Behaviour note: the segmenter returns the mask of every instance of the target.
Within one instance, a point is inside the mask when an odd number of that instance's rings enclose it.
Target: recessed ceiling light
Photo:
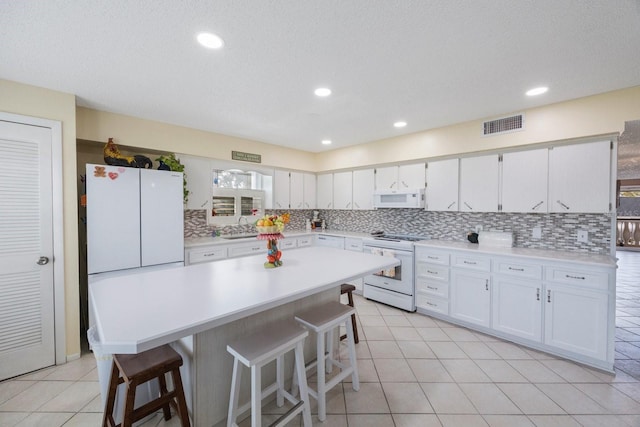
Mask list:
[[[205,47],[212,49],[218,49],[224,46],[224,41],[218,36],[212,33],[203,33],[198,34],[197,39],[200,44]]]
[[[330,140],[322,140],[322,144],[325,145],[329,145],[333,142]]]
[[[548,91],[548,87],[539,87],[528,90],[526,93],[527,96],[534,96],[542,94],[547,92]]]
[[[316,95],[320,97],[325,97],[330,95],[331,94],[331,90],[328,88],[318,88],[314,91],[315,95]]]
[[[405,127],[407,124],[406,122],[402,121],[398,121],[393,124],[394,127],[399,128]]]

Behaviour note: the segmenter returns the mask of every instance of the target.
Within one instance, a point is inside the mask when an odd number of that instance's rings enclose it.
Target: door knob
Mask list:
[[[49,258],[45,256],[42,256],[38,259],[37,264],[40,265],[44,265],[48,264],[49,260]]]

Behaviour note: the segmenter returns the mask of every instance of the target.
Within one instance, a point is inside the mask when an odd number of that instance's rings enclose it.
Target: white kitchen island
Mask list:
[[[190,376],[191,384],[186,392],[192,395],[190,405],[195,426],[212,426],[222,421],[226,416],[233,358],[226,351],[227,343],[272,321],[292,318],[295,312],[329,300],[338,300],[340,283],[400,264],[397,259],[324,247],[310,247],[284,252],[282,268],[264,269],[265,254],[184,267],[101,280],[90,285],[89,296],[99,337],[104,353],[137,353],[193,335],[193,357],[187,355],[185,376]],[[313,358],[312,340],[307,340],[309,344],[304,357]],[[291,360],[287,360],[287,367],[291,366]]]

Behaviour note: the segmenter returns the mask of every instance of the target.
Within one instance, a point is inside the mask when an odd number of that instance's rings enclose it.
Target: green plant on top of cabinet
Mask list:
[[[396,190],[421,188],[425,188],[425,163],[418,163],[416,164],[409,164],[397,166],[383,167],[375,169],[375,189],[389,189]]]
[[[458,211],[459,183],[459,158],[445,160],[435,161],[427,163],[426,175],[427,179],[426,196],[426,205],[425,209],[429,211]]]
[[[463,212],[497,212],[499,209],[499,156],[496,154],[483,156],[462,158],[460,162],[460,206],[459,210]]]
[[[613,143],[608,140],[602,141],[553,147],[549,153],[549,211],[554,212],[607,213],[612,209],[611,202],[611,160],[613,148]]]

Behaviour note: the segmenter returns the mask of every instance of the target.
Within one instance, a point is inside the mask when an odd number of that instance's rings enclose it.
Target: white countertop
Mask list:
[[[256,237],[250,237],[239,239],[227,239],[220,237],[204,236],[206,237],[185,238],[184,243],[185,249],[196,247],[208,246],[225,245],[250,242],[256,240]],[[311,235],[323,235],[345,237],[354,237],[359,238],[370,237],[369,233],[343,231],[329,231],[319,232],[302,230],[286,229],[284,233],[285,237],[295,237]]]
[[[594,264],[612,267],[616,267],[616,258],[609,256],[585,253],[524,248],[508,247],[504,248],[500,247],[486,246],[471,243],[455,241],[433,240],[426,240],[415,243],[415,247],[424,247],[472,251],[480,254],[514,256],[519,257],[536,258],[545,261],[567,261],[594,265]]]
[[[154,271],[101,280],[90,284],[89,294],[101,343],[104,353],[138,353],[217,326],[329,289],[346,281],[400,264],[397,259],[325,247],[308,247],[285,252],[282,267],[265,269],[266,254],[224,260],[159,271]]]

